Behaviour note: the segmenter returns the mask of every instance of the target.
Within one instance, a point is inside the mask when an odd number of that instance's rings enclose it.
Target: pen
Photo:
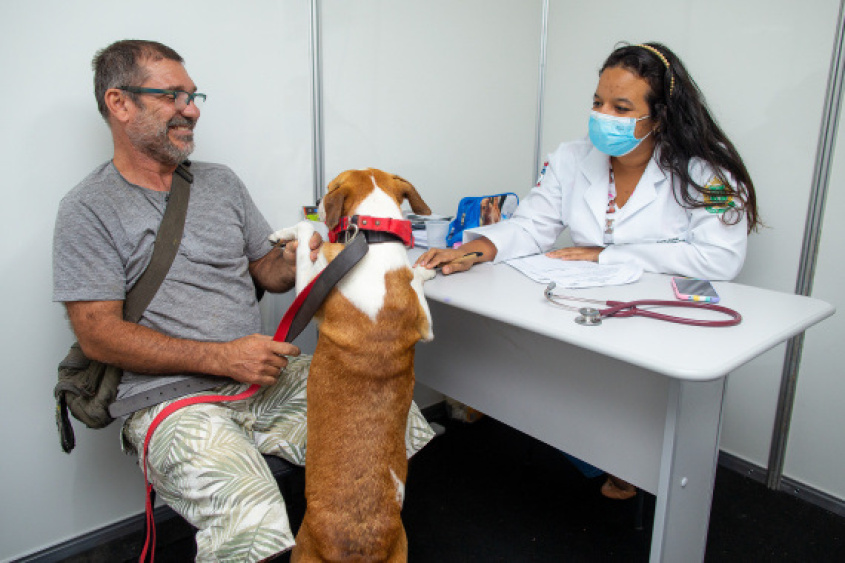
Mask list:
[[[442,266],[454,264],[464,262],[474,258],[483,256],[483,252],[470,252],[460,257],[448,262],[438,265],[437,268],[441,268]]]

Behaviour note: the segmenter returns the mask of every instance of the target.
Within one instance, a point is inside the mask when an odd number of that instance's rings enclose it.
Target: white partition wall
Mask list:
[[[794,291],[822,111],[839,5],[837,0],[815,0],[810,6],[783,0],[716,1],[712,2],[644,0],[635,4],[621,0],[607,0],[598,11],[593,4],[569,0],[551,0],[550,9],[543,133],[543,151],[550,152],[562,141],[584,136],[590,104],[601,64],[619,41],[634,43],[657,41],[666,44],[681,58],[703,92],[716,119],[740,151],[757,187],[759,207],[766,228],[751,236],[748,257],[738,282],[789,292]],[[735,372],[729,379],[721,443],[722,449],[758,466],[766,467],[785,348],[780,346]],[[845,473],[841,470],[844,459],[840,450],[838,468],[831,467],[830,482],[823,488],[845,489]],[[828,427],[828,439],[836,439],[839,426]],[[829,332],[832,325],[824,324],[810,331]],[[805,444],[810,449],[826,446]]]
[[[188,72],[208,98],[196,131],[196,159],[227,163],[242,177],[271,224],[282,226],[299,219],[296,207],[311,200],[309,57],[308,50],[309,0],[233,2],[214,0],[177,2],[153,0],[140,4],[122,2],[38,0],[30,2],[3,2],[0,11],[0,65],[4,77],[0,95],[2,123],[0,166],[3,172],[2,244],[4,314],[1,339],[5,361],[0,398],[0,499],[0,560],[8,560],[84,534],[143,511],[143,479],[134,458],[120,454],[117,423],[102,431],[88,431],[76,424],[78,448],[69,456],[61,452],[55,427],[52,394],[57,366],[73,339],[61,306],[51,302],[52,285],[51,254],[53,223],[60,198],[99,163],[111,158],[111,137],[95,106],[90,63],[95,51],[120,38],[150,38],[172,45],[185,59]]]
[[[443,214],[454,213],[461,196],[512,191],[522,193],[532,186],[536,173],[533,160],[542,0],[406,0],[402,2],[322,0],[323,100],[325,128],[326,182],[345,169],[373,167],[396,173],[411,181],[434,211]]]
[[[322,92],[326,184],[343,170],[374,167],[398,174],[412,182],[435,213],[453,214],[461,197],[508,191],[526,193],[537,175],[532,163],[537,106],[542,0],[460,0],[407,0],[402,2],[321,0]],[[415,397],[422,407],[442,397],[420,384]]]

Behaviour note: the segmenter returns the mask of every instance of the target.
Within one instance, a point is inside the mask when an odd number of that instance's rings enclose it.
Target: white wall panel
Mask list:
[[[767,227],[750,237],[748,258],[738,282],[789,292],[794,291],[820,120],[839,2],[835,0],[815,0],[806,4],[781,0],[715,1],[711,2],[646,0],[633,4],[624,0],[608,0],[600,5],[569,0],[551,0],[543,143],[545,153],[554,150],[560,142],[584,136],[599,67],[618,42],[664,42],[681,58],[703,92],[718,122],[740,151],[756,185],[761,215]],[[729,380],[721,448],[758,465],[766,465],[783,358],[784,346],[780,346],[737,371]]]
[[[323,0],[323,49],[326,182],[345,169],[375,167],[402,175],[414,184],[435,212],[453,214],[461,196],[510,191],[525,194],[534,182],[533,158],[542,2],[538,0],[408,0],[400,2],[377,0]]]
[[[838,313],[821,325],[810,330],[806,334],[784,470],[784,474],[792,479],[840,499],[845,499],[845,407],[845,349],[842,344],[845,333],[845,301],[842,289],[845,285],[845,263],[842,249],[845,242],[845,224],[841,219],[841,211],[845,207],[845,129],[840,123],[831,174],[812,296],[833,303]]]
[[[0,11],[0,64],[4,78],[0,95],[3,129],[0,146],[5,202],[0,208],[4,235],[0,241],[3,277],[0,286],[4,298],[2,334],[3,355],[6,359],[0,403],[0,476],[0,499],[0,561],[23,555],[143,511],[143,478],[132,458],[119,453],[117,424],[98,432],[76,426],[78,447],[69,457],[61,452],[53,419],[52,389],[58,364],[73,339],[61,306],[51,302],[52,286],[51,255],[53,225],[60,198],[98,164],[112,157],[111,137],[95,108],[90,62],[96,50],[122,38],[157,39],[175,48],[186,60],[186,67],[201,90],[209,95],[196,131],[196,159],[223,162],[240,174],[271,224],[282,226],[299,219],[298,206],[311,199],[309,57],[308,52],[309,0],[256,1],[245,4],[216,0],[174,2],[153,0],[141,4],[87,1],[36,0],[29,2],[3,2]]]

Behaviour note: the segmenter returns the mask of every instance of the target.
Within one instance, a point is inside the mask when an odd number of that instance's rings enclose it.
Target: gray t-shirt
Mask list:
[[[253,202],[242,182],[230,169],[222,165],[194,162],[190,169],[194,176],[183,236],[179,250],[164,281],[139,323],[173,337],[210,342],[228,341],[261,331],[260,314],[247,264],[264,256],[272,247],[267,238],[272,230]],[[169,194],[148,189],[127,182],[110,161],[96,169],[62,199],[58,213],[54,235],[53,264],[54,287],[53,300],[58,302],[123,300],[148,265]],[[124,398],[188,376],[148,376],[126,371],[117,396]]]

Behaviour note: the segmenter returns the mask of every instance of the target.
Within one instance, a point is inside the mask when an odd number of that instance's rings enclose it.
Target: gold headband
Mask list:
[[[635,46],[646,49],[651,52],[657,56],[663,63],[665,65],[666,69],[670,71],[670,91],[669,95],[671,96],[674,88],[674,73],[671,72],[670,64],[666,57],[660,51],[653,47],[645,44],[639,44]]]

